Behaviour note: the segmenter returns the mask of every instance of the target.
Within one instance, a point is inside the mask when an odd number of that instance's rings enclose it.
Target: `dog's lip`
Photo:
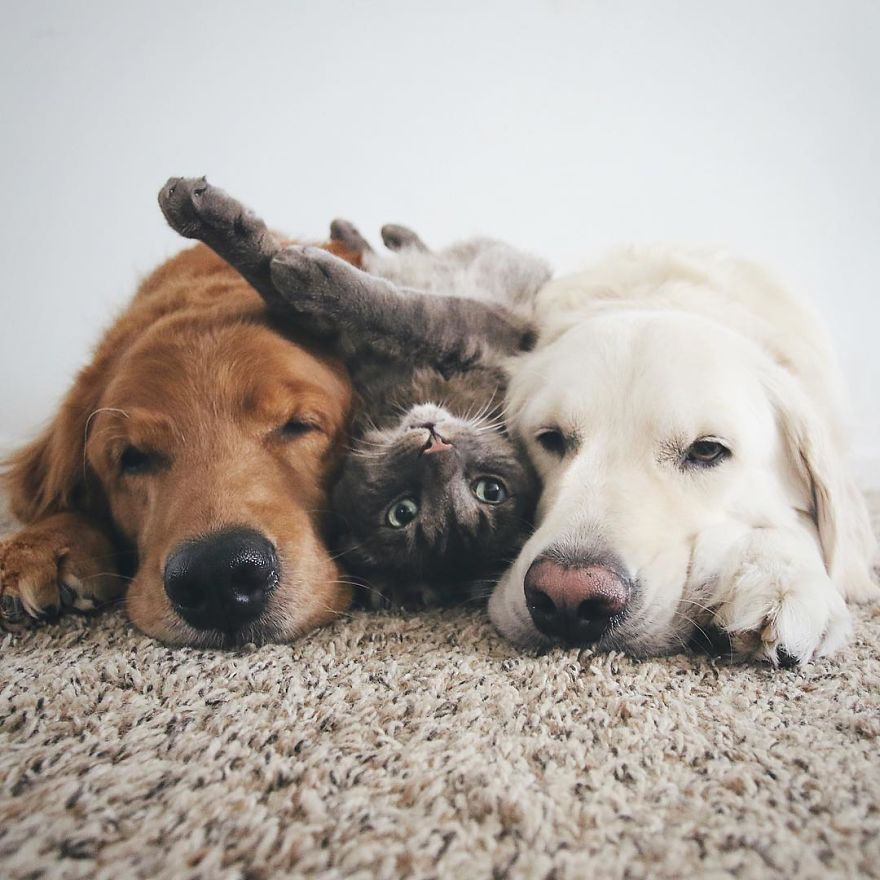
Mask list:
[[[549,635],[535,625],[536,631],[552,646],[567,649],[576,649],[592,648],[602,652],[614,643],[614,638],[629,620],[629,612],[625,610],[609,618],[607,628],[597,640],[589,642],[576,638],[567,633],[559,635]]]
[[[204,650],[240,650],[252,645],[258,647],[268,644],[276,643],[285,638],[267,621],[258,620],[245,625],[239,628],[232,628],[228,630],[212,629],[196,631],[194,639],[185,643],[186,646]]]

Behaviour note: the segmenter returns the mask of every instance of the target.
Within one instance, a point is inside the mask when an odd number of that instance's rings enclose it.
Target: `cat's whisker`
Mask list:
[[[361,412],[360,418],[364,420],[366,429],[367,432],[380,433],[380,430],[372,417],[365,414]],[[363,435],[358,439],[363,439]]]
[[[381,598],[384,600],[390,600],[390,598],[386,592],[380,589],[370,586],[366,584],[361,584],[360,587],[365,591]]]
[[[512,422],[524,409],[527,404],[527,401],[523,401],[515,410],[511,409],[510,402],[506,400],[502,409],[504,420],[508,423]]]
[[[711,643],[712,640],[707,632],[694,620],[683,613],[677,611],[673,611],[674,616],[683,620],[699,631],[707,643]]]
[[[460,421],[464,422],[468,422],[472,421],[474,417],[473,413],[477,403],[472,403],[467,409],[464,413],[457,416]]]
[[[351,547],[347,547],[345,550],[341,550],[329,556],[330,561],[336,561],[354,550],[359,549],[364,546],[365,541],[360,544]]]
[[[105,601],[95,607],[92,611],[86,612],[89,615],[95,612],[101,612],[114,610],[123,607],[126,601],[126,597],[123,595]]]
[[[80,582],[84,583],[104,577],[110,577],[118,580],[130,582],[134,581],[136,578],[127,576],[111,571],[102,571],[78,578]]]
[[[478,424],[483,425],[495,423],[499,423],[503,420],[498,416],[494,410],[492,411],[483,413],[479,418],[474,420]]]
[[[312,508],[306,510],[306,513],[310,515],[319,515],[332,514],[336,511],[330,508]]]
[[[493,405],[499,393],[500,389],[496,386],[480,413],[477,419],[487,417],[493,411]]]
[[[503,419],[495,422],[481,424],[475,429],[475,433],[479,434],[496,433],[507,426]]]
[[[383,448],[387,448],[387,442],[372,440],[366,437],[361,437],[350,446],[353,450],[364,445],[373,446]]]
[[[481,406],[479,410],[472,418],[474,422],[479,422],[486,417],[490,410],[491,409],[497,389],[488,400]]]

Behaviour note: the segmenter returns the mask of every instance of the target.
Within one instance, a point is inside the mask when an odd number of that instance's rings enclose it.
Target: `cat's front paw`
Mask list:
[[[221,189],[208,183],[205,177],[197,178],[171,178],[161,190],[159,196],[160,207],[170,226],[183,236],[203,240],[212,245],[214,236],[238,236],[264,230],[265,226],[261,220],[241,203]]]
[[[852,630],[850,613],[843,598],[824,570],[795,566],[783,559],[753,558],[745,556],[728,572],[722,584],[722,600],[715,610],[713,623],[727,633],[737,653],[770,662],[773,666],[791,666],[802,665],[817,657],[833,654],[847,642]]]

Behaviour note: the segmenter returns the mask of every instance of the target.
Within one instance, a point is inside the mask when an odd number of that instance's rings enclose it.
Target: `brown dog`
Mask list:
[[[323,541],[327,489],[342,455],[352,388],[340,363],[267,313],[264,303],[237,273],[204,246],[196,246],[165,263],[144,281],[130,306],[108,332],[44,434],[12,458],[4,476],[13,511],[27,526],[0,543],[0,613],[8,626],[55,614],[66,607],[87,609],[122,595],[120,570],[134,572],[125,597],[129,616],[142,631],[170,643],[204,645],[290,639],[328,620],[348,606],[351,595]],[[339,246],[327,246],[344,257]]]

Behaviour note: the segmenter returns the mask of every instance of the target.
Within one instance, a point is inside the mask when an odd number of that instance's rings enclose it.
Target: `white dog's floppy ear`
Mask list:
[[[780,370],[773,380],[771,392],[787,455],[804,487],[811,517],[816,525],[826,570],[830,573],[838,551],[838,544],[844,516],[840,461],[841,451],[837,449],[827,427],[798,383]]]

